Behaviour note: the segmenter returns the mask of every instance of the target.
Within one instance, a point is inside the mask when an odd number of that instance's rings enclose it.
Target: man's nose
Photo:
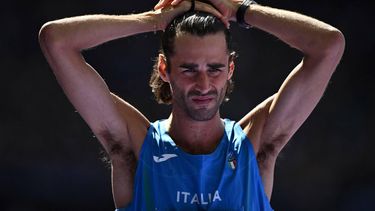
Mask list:
[[[199,73],[196,80],[196,86],[197,90],[199,90],[202,94],[206,94],[209,91],[210,87],[210,80],[208,75],[204,72],[199,72]]]

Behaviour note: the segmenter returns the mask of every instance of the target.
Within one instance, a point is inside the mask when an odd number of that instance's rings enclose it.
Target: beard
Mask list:
[[[214,89],[203,95],[199,90],[191,90],[186,94],[174,84],[171,84],[173,88],[173,99],[174,103],[182,109],[187,116],[196,121],[207,121],[212,119],[217,113],[225,96],[226,84],[222,89],[218,90]],[[212,97],[210,104],[214,104],[213,106],[205,105],[196,107],[190,98],[195,97],[203,97],[205,96]]]

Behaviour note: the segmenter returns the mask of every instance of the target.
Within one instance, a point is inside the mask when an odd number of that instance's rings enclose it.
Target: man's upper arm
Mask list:
[[[259,167],[266,193],[270,197],[272,192],[274,167],[277,156],[282,149],[310,114],[322,96],[327,85],[330,77],[333,72],[325,61],[311,61],[304,59],[289,75],[276,94],[268,98],[256,107],[243,118],[239,123],[249,138],[256,154]]]
[[[304,58],[300,64],[298,64],[283,83],[277,93],[266,100],[247,115],[241,122],[255,124],[252,128],[258,128],[249,131],[248,136],[255,137],[254,141],[257,148],[269,146],[276,156],[292,136],[308,117],[318,103],[324,92],[331,76],[337,64],[330,61],[329,58]]]
[[[121,128],[123,131],[127,131],[128,140],[131,140],[131,147],[137,158],[138,158],[138,156],[148,129],[150,125],[149,121],[141,112],[124,100],[112,93],[111,94],[113,99],[120,113],[120,117],[125,120],[126,129]]]
[[[48,35],[41,35],[40,41],[43,52],[47,59],[60,85],[71,102],[99,139],[105,149],[110,152],[112,142],[118,142],[127,146],[124,147],[135,150],[132,145],[132,140],[134,132],[130,133],[129,122],[140,127],[142,131],[148,127],[148,120],[134,108],[125,102],[118,99],[118,97],[113,97],[104,81],[96,71],[90,65],[86,63],[79,50],[69,48],[65,48],[64,44],[50,40]]]
[[[329,58],[306,58],[298,65],[294,69],[283,83],[270,106],[268,115],[262,135],[263,142],[274,144],[276,150],[280,151],[290,139],[311,113],[323,95],[329,81],[337,64],[332,64]]]

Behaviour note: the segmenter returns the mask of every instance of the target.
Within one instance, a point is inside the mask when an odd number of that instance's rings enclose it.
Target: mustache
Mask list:
[[[203,94],[203,93],[197,90],[193,90],[189,92],[188,92],[187,96],[189,97],[196,96],[217,96],[218,94],[216,90],[212,90],[208,92]]]

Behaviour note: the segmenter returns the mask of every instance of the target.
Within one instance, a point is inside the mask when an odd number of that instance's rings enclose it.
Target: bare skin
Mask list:
[[[114,39],[151,31],[164,29],[172,19],[190,8],[190,2],[178,0],[163,0],[157,5],[161,10],[132,15],[113,16],[109,15],[94,15],[82,16],[53,21],[44,25],[40,32],[40,45],[59,83],[72,103],[90,127],[110,156],[112,163],[112,176],[113,194],[116,207],[125,207],[132,199],[133,183],[135,168],[141,147],[150,123],[148,119],[130,104],[111,93],[103,80],[81,55],[81,51]],[[345,44],[343,36],[340,31],[329,25],[312,18],[292,12],[256,5],[251,5],[245,15],[246,22],[277,37],[304,54],[302,61],[293,69],[278,91],[244,116],[239,122],[251,141],[257,155],[260,171],[267,196],[271,198],[275,162],[278,154],[296,131],[310,114],[323,94],[329,80],[341,58]],[[173,106],[169,121],[169,132],[179,146],[188,152],[196,154],[208,153],[214,150],[223,133],[223,126],[218,107],[222,100],[222,90],[225,90],[226,81],[231,78],[234,70],[234,63],[229,61],[223,33],[200,38],[189,35],[182,35],[176,38],[176,54],[171,57],[171,74],[166,73],[166,63],[161,59],[159,65],[159,70],[163,80],[170,83],[173,94]],[[218,11],[208,5],[196,2],[196,9],[213,13],[227,23],[235,20],[235,13],[239,5],[239,1],[223,0],[211,0]],[[203,115],[208,111],[211,115]],[[189,49],[183,46],[189,44]],[[193,53],[190,49],[196,49]],[[171,6],[172,1],[175,6]]]

